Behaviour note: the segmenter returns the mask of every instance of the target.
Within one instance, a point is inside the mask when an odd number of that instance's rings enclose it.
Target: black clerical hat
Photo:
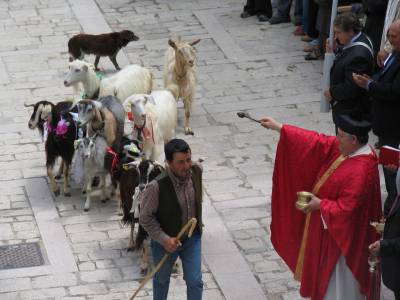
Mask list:
[[[342,130],[343,131],[352,135],[361,136],[367,136],[369,131],[371,130],[371,123],[360,116],[355,114],[348,115],[342,114],[336,116],[336,126]]]

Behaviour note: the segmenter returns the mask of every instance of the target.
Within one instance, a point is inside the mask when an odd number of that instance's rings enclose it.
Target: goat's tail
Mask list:
[[[169,83],[165,88],[166,90],[170,91],[176,100],[178,100],[179,94],[179,86],[177,84],[173,83]]]
[[[139,223],[139,227],[138,232],[136,236],[135,245],[135,250],[139,250],[141,247],[144,241],[147,237],[148,235],[147,233],[141,225]]]

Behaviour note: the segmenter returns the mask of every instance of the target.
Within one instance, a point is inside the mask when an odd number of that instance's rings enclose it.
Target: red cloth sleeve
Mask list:
[[[282,128],[276,154],[273,178],[272,201],[271,240],[277,252],[282,258],[293,272],[295,269],[304,227],[305,218],[305,214],[297,210],[294,205],[297,198],[296,193],[299,191],[311,191],[316,181],[318,174],[322,167],[338,156],[336,137],[324,135],[285,124]]]

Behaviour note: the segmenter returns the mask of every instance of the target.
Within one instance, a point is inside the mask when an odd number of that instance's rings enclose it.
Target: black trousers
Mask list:
[[[384,215],[386,216],[389,212],[394,201],[397,195],[396,178],[397,173],[396,171],[392,171],[385,168],[383,168],[383,171],[385,180],[385,184],[388,195],[385,201],[384,206]],[[378,137],[379,141],[379,145],[383,146],[385,145],[393,147],[398,148],[400,142],[400,138],[396,138]]]
[[[292,4],[292,0],[278,0],[277,5],[277,10],[279,15],[283,17],[289,17],[290,15],[290,9]],[[295,7],[294,14],[295,18],[298,17],[301,19],[303,10],[303,5],[302,0],[295,0]]]
[[[400,300],[400,290],[398,291],[394,291],[395,299],[396,300]]]
[[[272,15],[272,9],[271,0],[247,0],[247,2],[245,6],[244,7],[244,11],[248,12],[251,15],[258,15],[262,14],[266,15],[269,17],[273,16]]]

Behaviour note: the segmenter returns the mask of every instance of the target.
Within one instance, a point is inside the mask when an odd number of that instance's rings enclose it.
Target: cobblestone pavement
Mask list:
[[[96,0],[97,5],[112,30],[130,29],[142,38],[123,49],[130,62],[149,67],[155,75],[158,88],[162,88],[162,65],[168,37],[181,36],[187,39],[202,38],[197,46],[199,84],[194,104],[192,121],[195,137],[185,137],[191,145],[195,157],[206,157],[204,164],[206,194],[225,224],[264,292],[265,299],[278,300],[299,299],[298,285],[272,247],[269,236],[271,179],[277,136],[254,123],[236,117],[237,110],[247,110],[256,117],[270,115],[279,120],[328,133],[334,133],[329,114],[319,114],[319,90],[322,62],[304,62],[301,42],[291,34],[292,24],[272,25],[257,22],[255,18],[239,19],[244,0]],[[73,92],[62,84],[63,73],[66,69],[68,58],[66,45],[69,38],[83,29],[70,4],[86,0],[3,0],[0,4],[0,82],[2,89],[0,98],[0,245],[37,242],[45,246],[46,238],[38,226],[40,222],[27,192],[27,187],[37,178],[46,178],[44,147],[38,133],[27,128],[30,111],[23,107],[23,102],[32,103],[41,100],[60,101]],[[78,269],[72,272],[22,273],[12,278],[0,272],[0,299],[126,299],[140,282],[138,255],[125,251],[128,241],[129,228],[121,226],[117,201],[102,203],[93,200],[91,212],[83,213],[83,196],[75,189],[71,198],[61,196],[54,199],[58,223],[64,231]],[[223,294],[208,266],[204,262],[205,299],[224,299]],[[171,299],[185,299],[185,285],[181,276],[174,276],[171,283]],[[183,110],[180,102],[178,136],[183,137]],[[151,284],[140,295],[142,299],[151,299]]]

